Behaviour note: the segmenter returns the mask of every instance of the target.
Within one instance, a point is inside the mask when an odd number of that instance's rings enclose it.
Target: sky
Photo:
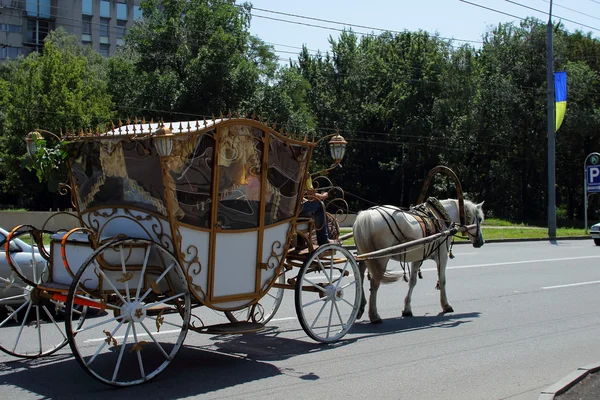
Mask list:
[[[405,30],[416,31],[420,29],[447,38],[452,38],[457,45],[467,42],[477,47],[487,29],[500,23],[512,22],[518,25],[521,18],[534,17],[547,23],[550,0],[371,0],[366,1],[348,0],[247,0],[253,7],[250,32],[274,47],[281,62],[285,62],[291,57],[294,61],[303,44],[312,52],[319,50],[323,53],[330,50],[329,37],[338,38],[343,28],[351,28],[355,33],[379,34],[382,30],[401,31]],[[561,21],[569,32],[580,30],[600,39],[600,0],[553,0],[552,19],[554,23]],[[339,22],[335,23],[313,20],[315,19]],[[294,21],[292,23],[277,20]],[[296,17],[283,14],[294,14]]]

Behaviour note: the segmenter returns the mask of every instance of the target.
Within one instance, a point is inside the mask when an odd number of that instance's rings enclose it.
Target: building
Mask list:
[[[83,45],[90,45],[104,56],[110,56],[114,54],[119,46],[124,44],[124,36],[127,29],[132,26],[134,21],[142,16],[139,7],[140,0],[0,0],[0,61],[16,58],[20,55],[26,56],[32,52],[40,50],[49,31],[62,27],[68,32],[80,38]]]

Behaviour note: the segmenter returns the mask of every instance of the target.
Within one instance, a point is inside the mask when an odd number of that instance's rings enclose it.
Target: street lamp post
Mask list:
[[[550,1],[549,17],[547,27],[547,89],[548,147],[548,235],[550,239],[556,239],[556,206],[555,202],[556,197],[555,178],[555,103],[553,65],[552,22],[551,23],[552,11],[552,0]]]

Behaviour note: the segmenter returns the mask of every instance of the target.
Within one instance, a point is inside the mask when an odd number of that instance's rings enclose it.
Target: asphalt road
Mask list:
[[[418,281],[413,297],[413,318],[401,318],[401,309],[407,286],[404,281],[381,287],[378,305],[383,324],[369,324],[367,313],[340,342],[333,345],[318,344],[307,337],[296,318],[292,292],[288,291],[277,314],[266,330],[258,334],[225,336],[203,335],[190,332],[183,348],[164,373],[148,384],[126,389],[113,389],[96,382],[82,370],[72,357],[68,346],[54,356],[31,361],[0,355],[0,399],[67,398],[174,398],[247,399],[269,398],[302,399],[314,398],[459,399],[537,399],[541,391],[581,366],[600,362],[600,308],[600,248],[590,240],[562,241],[554,244],[543,242],[488,243],[479,249],[466,245],[456,245],[448,271],[448,297],[456,312],[440,316],[439,292],[434,289],[437,280],[434,263],[428,260],[423,267],[423,279]],[[223,314],[205,309],[197,314],[207,322],[225,322]]]

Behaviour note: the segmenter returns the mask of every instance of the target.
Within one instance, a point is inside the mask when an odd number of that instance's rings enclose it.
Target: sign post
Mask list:
[[[585,234],[588,233],[587,213],[588,207],[588,195],[594,193],[600,193],[600,153],[594,152],[587,156],[584,162],[584,196],[585,222],[584,220],[585,228]],[[588,165],[588,159],[589,161],[591,165]]]

